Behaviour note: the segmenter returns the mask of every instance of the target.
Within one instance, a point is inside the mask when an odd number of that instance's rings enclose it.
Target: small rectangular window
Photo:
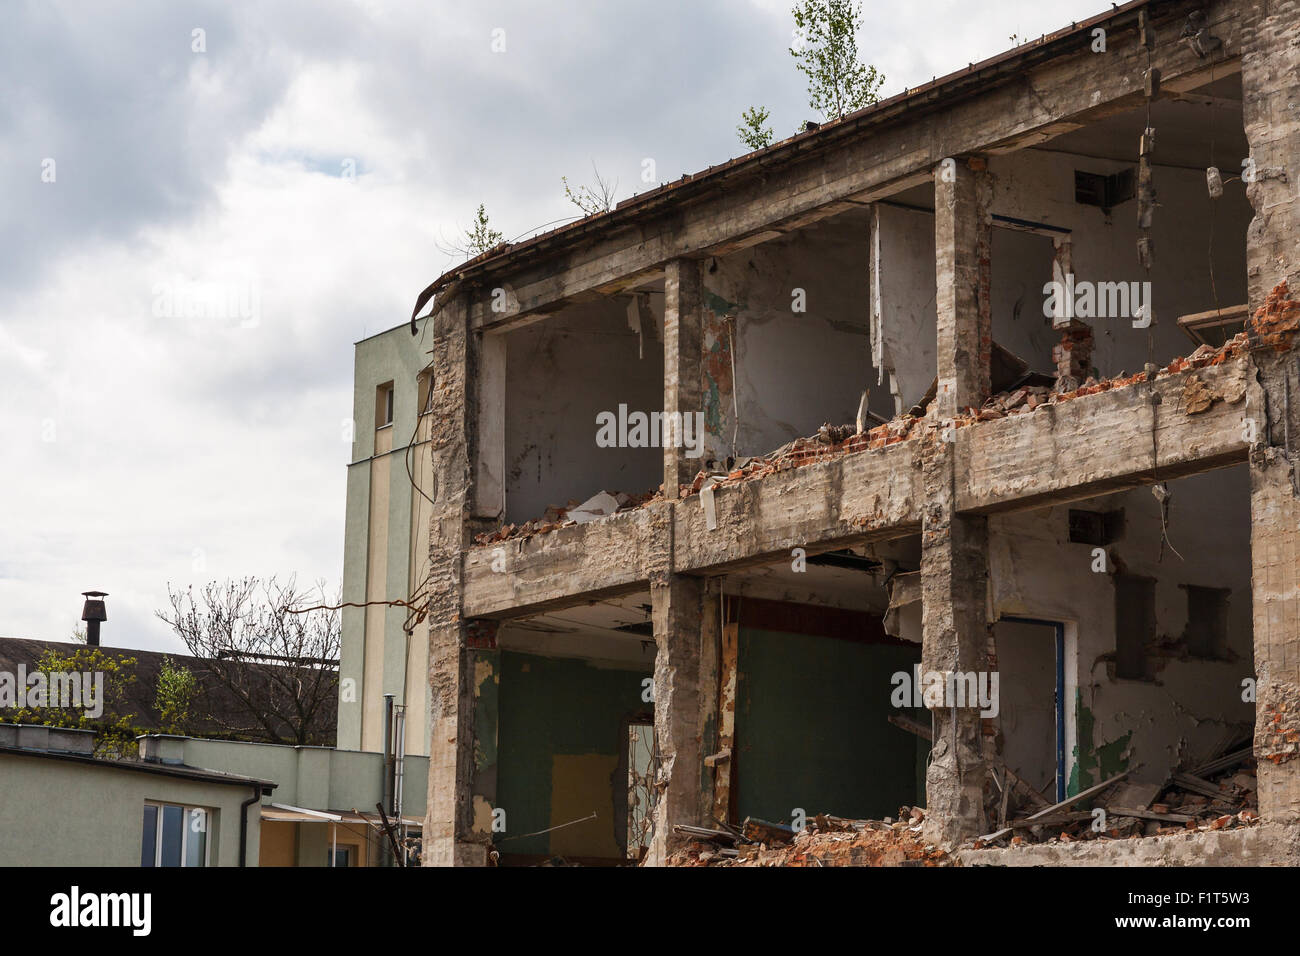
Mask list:
[[[393,423],[394,401],[394,383],[390,381],[377,387],[376,395],[376,429],[383,428]]]
[[[203,808],[159,803],[146,803],[143,810],[141,867],[203,867],[208,865],[209,844],[208,835],[210,824],[214,817],[213,812]]]
[[[419,373],[417,378],[418,406],[421,415],[427,414],[432,411],[433,394],[432,389],[432,369],[425,369]]]
[[[1079,509],[1070,509],[1068,513],[1068,528],[1069,540],[1074,543],[1081,543],[1097,546],[1107,546],[1121,538],[1124,524],[1124,515],[1123,510],[1108,512],[1097,512]]]

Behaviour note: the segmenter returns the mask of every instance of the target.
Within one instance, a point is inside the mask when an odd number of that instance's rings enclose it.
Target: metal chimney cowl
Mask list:
[[[86,641],[88,646],[100,646],[100,623],[107,620],[106,608],[103,598],[109,595],[105,592],[92,590],[82,593],[85,598],[81,620],[87,623]]]

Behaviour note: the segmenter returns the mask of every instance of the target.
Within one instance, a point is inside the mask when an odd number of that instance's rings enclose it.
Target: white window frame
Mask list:
[[[154,868],[161,868],[161,855],[163,846],[162,831],[164,816],[163,809],[167,807],[176,807],[182,809],[182,840],[180,858],[180,868],[200,868],[187,866],[187,853],[192,826],[192,813],[201,811],[205,816],[205,826],[203,831],[206,835],[202,868],[210,868],[213,838],[212,825],[217,813],[211,808],[153,800],[145,800],[144,805],[158,808],[155,821],[154,848]]]

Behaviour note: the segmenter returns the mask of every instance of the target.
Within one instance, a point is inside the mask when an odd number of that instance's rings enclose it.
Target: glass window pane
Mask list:
[[[208,825],[208,815],[206,811],[198,808],[192,808],[187,811],[187,821],[188,829],[185,854],[185,867],[200,867],[205,866],[206,840]]]
[[[153,805],[145,805],[143,811],[141,867],[154,867],[156,855],[157,819],[157,807]]]
[[[163,807],[163,815],[161,839],[161,867],[181,867],[181,860],[183,829],[185,824],[183,807],[168,805]]]

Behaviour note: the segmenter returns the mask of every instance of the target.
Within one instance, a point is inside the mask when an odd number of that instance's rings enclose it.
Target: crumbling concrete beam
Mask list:
[[[982,156],[957,159],[947,158],[935,168],[937,351],[938,376],[936,411],[941,418],[950,418],[970,407],[978,409],[990,393],[992,339],[990,301],[991,225],[990,205],[993,184]]]
[[[1266,397],[1259,444],[1250,454],[1251,494],[1252,604],[1256,685],[1256,725],[1254,745],[1258,768],[1260,813],[1267,822],[1300,821],[1300,500],[1296,471],[1300,463],[1300,379],[1295,348],[1300,325],[1300,306],[1291,290],[1300,289],[1300,192],[1300,118],[1294,106],[1300,98],[1300,48],[1296,41],[1296,4],[1248,0],[1240,4],[1243,117],[1250,153],[1243,176],[1254,213],[1245,241],[1250,317],[1246,325],[1260,386]]]
[[[463,577],[460,553],[468,541],[473,427],[467,397],[476,366],[478,337],[469,333],[466,301],[461,296],[433,318],[433,354],[432,425],[429,444],[433,500],[430,524],[430,577],[428,590],[429,670],[431,693],[429,774],[422,860],[424,865],[482,865],[486,860],[486,846],[470,840],[474,737],[472,666],[461,602]]]
[[[931,436],[923,458],[927,497],[922,535],[922,671],[926,674],[978,674],[988,670],[988,529],[986,517],[956,515],[953,510],[953,482],[956,459],[952,444]],[[934,721],[934,741],[927,770],[926,837],[947,846],[986,831],[983,791],[986,777],[986,758],[978,702],[949,700],[931,708]]]
[[[688,457],[682,429],[687,421],[703,415],[703,282],[701,261],[689,259],[676,259],[668,263],[665,281],[664,346],[664,422],[682,423],[677,430],[667,429],[663,439],[664,477],[664,496],[669,501],[677,500],[680,485],[691,483],[700,468],[700,459]],[[692,432],[696,439],[702,439],[703,435]],[[671,438],[667,431],[675,431]]]
[[[1040,407],[1032,413],[958,428],[954,435],[958,461],[955,508],[962,513],[990,513],[1038,508],[1087,498],[1244,462],[1254,433],[1264,428],[1264,401],[1249,357],[1243,355],[1218,365],[1161,376],[1153,383],[1143,382]],[[1208,394],[1213,404],[1205,411],[1189,414],[1187,396]],[[1159,396],[1159,404],[1152,404],[1151,395]]]
[[[653,835],[648,858],[649,865],[660,866],[684,839],[673,831],[675,824],[701,825],[711,804],[711,793],[705,793],[704,739],[708,712],[716,715],[717,655],[714,649],[720,617],[713,601],[706,610],[705,597],[712,593],[701,579],[678,575],[657,575],[651,583],[652,615],[656,647],[654,679],[655,731],[659,764],[656,780]]]
[[[1256,690],[1256,727],[1254,741],[1259,787],[1259,807],[1262,818],[1275,822],[1300,821],[1300,502],[1293,485],[1294,463],[1288,461],[1282,449],[1259,447],[1251,454],[1251,502],[1252,604]]]
[[[714,525],[711,529],[699,495],[679,500],[670,508],[662,502],[585,524],[470,548],[464,555],[464,612],[469,617],[518,617],[643,590],[657,566],[678,573],[720,574],[737,568],[791,560],[793,548],[802,547],[808,553],[898,537],[920,531],[922,490],[919,470],[914,467],[915,444],[904,442],[813,464],[714,489]]]

